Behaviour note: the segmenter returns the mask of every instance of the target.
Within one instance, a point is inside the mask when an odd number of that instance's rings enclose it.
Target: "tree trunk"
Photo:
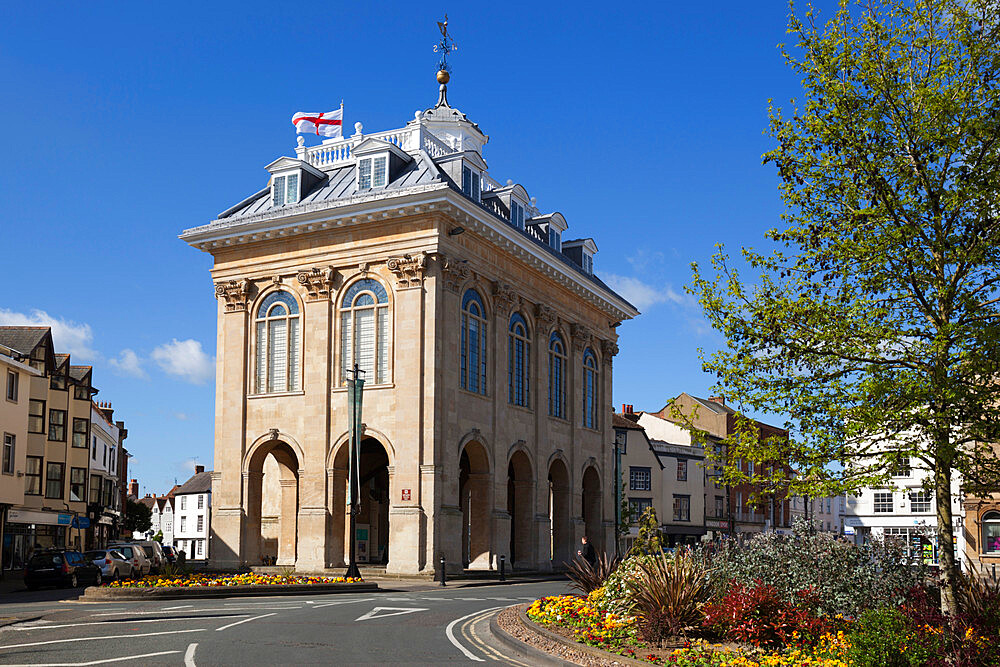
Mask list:
[[[934,491],[936,506],[938,542],[938,557],[941,573],[941,613],[946,614],[954,614],[958,612],[956,594],[960,576],[955,556],[951,494],[951,478],[952,470],[950,462],[939,459],[934,474]],[[948,444],[938,448],[938,452],[947,450]]]

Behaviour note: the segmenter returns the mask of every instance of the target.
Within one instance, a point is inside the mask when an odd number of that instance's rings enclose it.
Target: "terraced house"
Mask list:
[[[220,565],[278,563],[311,570],[344,565],[347,546],[348,417],[345,378],[356,362],[365,373],[364,430],[360,464],[362,501],[357,530],[362,557],[393,572],[430,573],[444,556],[449,568],[494,569],[502,556],[516,567],[546,570],[568,559],[584,533],[600,546],[612,541],[613,519],[610,466],[612,360],[617,351],[617,326],[639,312],[593,274],[597,244],[590,238],[567,239],[568,222],[559,212],[544,212],[521,184],[494,180],[483,155],[488,136],[449,102],[444,81],[435,107],[419,112],[402,128],[366,135],[358,122],[353,136],[308,147],[301,137],[295,155],[271,161],[261,188],[205,225],[184,231],[180,238],[213,256],[218,323],[215,467],[212,486],[213,561]]]

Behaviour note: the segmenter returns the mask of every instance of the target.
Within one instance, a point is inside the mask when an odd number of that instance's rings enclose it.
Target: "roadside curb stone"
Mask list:
[[[120,588],[98,587],[88,587],[78,600],[88,602],[141,601],[259,596],[360,593],[375,592],[379,590],[378,584],[367,582],[353,583],[274,585],[218,586]]]

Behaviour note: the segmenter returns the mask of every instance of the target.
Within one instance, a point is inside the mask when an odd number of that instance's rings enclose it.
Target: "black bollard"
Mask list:
[[[440,567],[441,571],[440,578],[440,584],[442,587],[446,586],[446,560],[443,555],[440,559]]]
[[[499,561],[499,580],[504,583],[505,579],[505,556],[500,554]]]

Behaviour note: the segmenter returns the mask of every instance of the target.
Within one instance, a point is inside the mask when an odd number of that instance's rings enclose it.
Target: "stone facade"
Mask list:
[[[344,376],[342,304],[358,281],[371,280],[385,291],[386,377],[367,381],[364,393],[364,436],[360,460],[362,549],[369,562],[383,562],[390,573],[431,573],[445,557],[449,569],[495,569],[500,556],[518,568],[548,570],[566,561],[585,532],[601,547],[613,540],[611,385],[617,324],[639,313],[610,289],[491,210],[461,191],[447,160],[484,165],[480,153],[486,135],[447,104],[417,115],[407,128],[418,143],[401,142],[411,158],[390,154],[390,160],[430,160],[420,146],[434,148],[441,176],[418,188],[357,194],[331,204],[312,202],[236,220],[223,219],[185,233],[181,238],[214,256],[213,278],[218,298],[217,377],[212,561],[218,566],[256,565],[272,554],[278,563],[304,571],[343,566],[347,549],[348,405]],[[260,392],[256,321],[261,303],[278,289],[294,297],[298,331],[297,379],[279,393]],[[485,389],[463,390],[463,295],[474,289],[485,309]],[[513,405],[510,399],[509,324],[515,312],[527,323],[526,405]],[[549,416],[549,342],[554,331],[565,341],[565,409],[562,417]],[[595,424],[584,426],[584,354],[597,359]],[[362,137],[359,130],[345,145],[376,150],[378,138]],[[311,160],[300,143],[299,158]],[[316,177],[303,167],[303,179]]]

